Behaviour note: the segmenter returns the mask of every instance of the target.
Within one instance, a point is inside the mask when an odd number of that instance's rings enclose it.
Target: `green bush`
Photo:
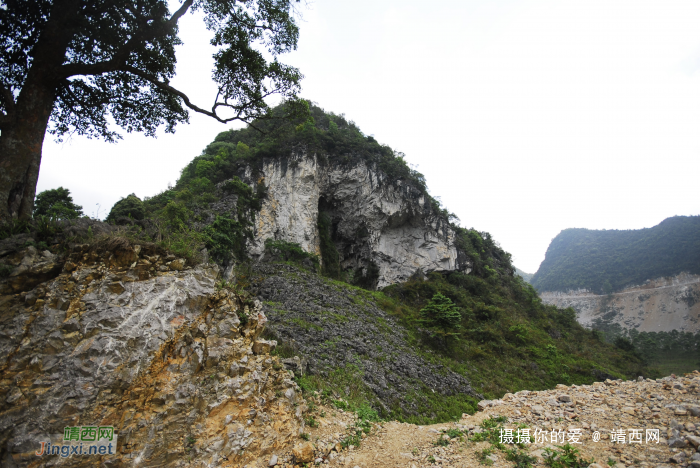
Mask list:
[[[126,217],[138,220],[144,219],[146,213],[142,200],[132,193],[126,197],[121,199],[115,203],[106,219],[109,221],[113,221],[120,217]]]
[[[204,233],[207,247],[212,258],[218,261],[226,261],[233,256],[242,259],[246,257],[245,245],[246,239],[252,237],[249,231],[238,221],[228,218],[220,216],[216,216],[215,221],[205,228]]]
[[[439,329],[446,333],[460,328],[460,322],[462,317],[460,309],[447,297],[438,292],[432,298],[426,306],[420,310],[422,322],[429,327]]]
[[[58,187],[60,188],[47,190],[40,193],[36,196],[33,214],[34,217],[39,216],[46,216],[58,219],[75,219],[83,216],[82,206],[74,204],[69,190],[62,187]]]
[[[29,232],[30,228],[30,223],[26,220],[22,220],[14,219],[10,218],[4,222],[0,223],[0,240],[13,236],[17,234]]]
[[[299,244],[280,240],[275,240],[270,238],[265,241],[265,251],[271,255],[281,257],[281,261],[290,261],[298,263],[301,263],[305,260],[310,260],[315,267],[318,268],[318,257],[314,254],[304,251]]]

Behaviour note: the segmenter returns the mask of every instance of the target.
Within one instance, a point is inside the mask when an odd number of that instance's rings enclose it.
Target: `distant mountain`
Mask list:
[[[533,273],[527,273],[515,267],[516,273],[518,276],[522,277],[525,282],[530,283],[534,275]]]
[[[678,216],[665,219],[655,227],[638,230],[607,230],[565,229],[551,242],[544,260],[531,280],[532,285],[539,291],[565,291],[583,288],[599,294],[607,294],[631,285],[642,284],[647,280],[677,275],[682,272],[700,274],[700,216]]]

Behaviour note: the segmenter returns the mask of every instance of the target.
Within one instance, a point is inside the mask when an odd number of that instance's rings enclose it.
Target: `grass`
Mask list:
[[[661,355],[650,361],[649,366],[657,369],[661,375],[665,376],[673,374],[680,375],[691,372],[700,368],[699,356],[667,356]]]
[[[289,320],[289,323],[292,323],[307,331],[313,329],[317,331],[321,331],[322,327],[319,326],[298,318],[293,318]]]
[[[546,466],[553,468],[586,468],[595,461],[594,459],[586,460],[580,456],[578,450],[569,444],[566,444],[562,446],[557,446],[557,449],[552,449],[548,447],[545,447],[543,456]]]
[[[357,365],[349,364],[344,367],[327,373],[327,376],[309,374],[294,378],[305,396],[311,395],[316,392],[340,409],[354,411],[362,407],[371,408],[376,402],[376,398],[373,393],[362,380],[362,371]]]

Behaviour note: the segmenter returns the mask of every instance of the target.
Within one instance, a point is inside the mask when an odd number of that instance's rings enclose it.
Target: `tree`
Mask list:
[[[135,220],[142,220],[145,216],[145,209],[142,200],[132,193],[126,197],[121,199],[115,203],[106,219],[108,221],[114,221],[121,217],[129,217]]]
[[[61,187],[44,191],[37,195],[33,213],[34,216],[47,216],[62,219],[74,219],[83,216],[82,207],[73,203],[73,200],[68,189]]]
[[[277,55],[296,49],[298,34],[292,3],[300,0],[184,0],[175,12],[169,13],[167,0],[3,0],[0,8],[0,222],[12,217],[27,218],[31,215],[41,159],[41,148],[47,130],[59,139],[67,133],[103,138],[111,143],[122,137],[109,126],[110,119],[128,132],[137,131],[153,137],[158,127],[165,125],[166,132],[173,132],[177,123],[188,122],[189,110],[204,114],[224,123],[236,120],[247,122],[270,115],[265,98],[277,93],[294,105],[302,76],[297,69],[278,62]],[[170,82],[175,73],[175,46],[181,43],[177,36],[178,22],[187,11],[203,11],[207,28],[214,34],[211,43],[219,49],[214,55],[213,79],[218,85],[218,96],[209,111],[192,103],[184,92],[173,87]],[[273,58],[269,63],[256,47],[264,48]]]
[[[447,297],[438,292],[432,298],[426,306],[419,311],[423,322],[430,327],[441,329],[446,334],[448,330],[460,328],[461,312],[459,308]]]

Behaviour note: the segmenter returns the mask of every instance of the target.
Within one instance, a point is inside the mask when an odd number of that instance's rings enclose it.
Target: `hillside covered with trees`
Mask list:
[[[531,281],[537,291],[562,291],[586,289],[599,294],[607,294],[632,285],[641,284],[650,279],[672,276],[682,272],[700,275],[700,216],[676,216],[664,220],[657,226],[639,230],[606,230],[566,229],[553,239],[547,251],[545,259]]]

